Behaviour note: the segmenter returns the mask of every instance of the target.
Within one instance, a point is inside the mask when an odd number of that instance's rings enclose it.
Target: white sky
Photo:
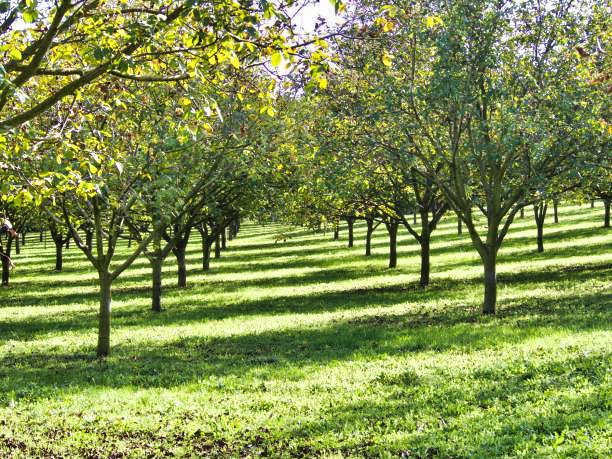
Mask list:
[[[294,22],[296,26],[296,30],[306,34],[314,33],[314,27],[319,16],[326,19],[328,25],[333,25],[341,22],[342,14],[336,15],[332,4],[330,0],[318,0],[318,3],[310,3],[300,10],[294,18]]]

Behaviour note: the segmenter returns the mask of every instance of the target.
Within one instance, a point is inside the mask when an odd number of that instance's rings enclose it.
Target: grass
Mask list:
[[[276,226],[259,227],[247,224],[207,274],[200,271],[199,242],[195,237],[188,251],[188,289],[175,289],[175,267],[171,259],[165,266],[163,313],[149,312],[149,265],[141,258],[114,285],[112,355],[103,361],[95,359],[97,294],[95,275],[76,248],[66,252],[64,273],[53,273],[53,245],[42,246],[32,234],[17,262],[11,288],[0,291],[0,457],[314,457],[609,457],[612,452],[610,429],[611,381],[612,232],[601,228],[602,210],[566,206],[560,209],[560,223],[545,226],[545,254],[536,253],[533,218],[518,219],[501,249],[499,260],[499,315],[485,318],[478,313],[482,294],[480,262],[466,235],[457,237],[454,218],[443,219],[432,240],[432,286],[418,290],[418,247],[405,231],[400,238],[398,270],[387,269],[387,236],[382,226],[375,234],[372,258],[363,257],[364,226],[356,226],[356,248],[346,249],[345,241],[333,242],[331,236],[296,230],[287,242],[274,244],[274,234],[287,229]]]

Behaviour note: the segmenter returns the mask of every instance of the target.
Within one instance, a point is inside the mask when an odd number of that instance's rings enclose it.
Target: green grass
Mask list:
[[[466,235],[457,237],[454,216],[442,221],[432,240],[432,286],[423,291],[417,288],[419,266],[418,247],[404,230],[400,239],[398,270],[387,269],[387,235],[381,226],[375,234],[372,258],[363,257],[364,226],[358,226],[353,250],[325,235],[296,230],[287,242],[275,244],[273,234],[287,229],[246,225],[207,274],[200,271],[199,241],[195,237],[189,249],[189,288],[177,290],[173,260],[165,264],[164,313],[149,312],[149,265],[141,258],[114,285],[112,356],[102,361],[95,359],[97,297],[95,274],[75,247],[66,253],[64,273],[54,273],[52,244],[45,248],[32,236],[17,261],[11,288],[0,291],[0,457],[261,457],[609,457],[612,452],[610,429],[611,383],[612,232],[602,229],[602,208],[561,207],[560,223],[545,226],[545,254],[536,254],[533,217],[516,220],[499,256],[499,315],[485,318],[479,314],[482,291],[480,262]]]

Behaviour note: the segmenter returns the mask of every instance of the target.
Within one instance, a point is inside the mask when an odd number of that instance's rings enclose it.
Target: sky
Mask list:
[[[326,19],[328,24],[335,24],[341,21],[341,16],[335,14],[334,7],[330,0],[320,0],[316,3],[310,3],[299,11],[294,18],[294,22],[298,30],[304,33],[314,33],[314,27],[319,16]]]

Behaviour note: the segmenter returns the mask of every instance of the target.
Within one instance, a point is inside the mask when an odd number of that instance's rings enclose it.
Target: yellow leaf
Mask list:
[[[20,60],[22,59],[22,55],[21,51],[16,48],[12,48],[9,54],[9,57],[14,60]]]
[[[230,58],[230,61],[231,65],[237,69],[240,68],[240,62],[238,58],[235,54],[232,54]]]
[[[321,77],[318,82],[320,89],[326,89],[328,85],[328,82],[326,78],[325,77]]]
[[[382,62],[385,66],[390,67],[392,66],[393,56],[392,54],[385,50],[383,53],[382,58]]]
[[[266,108],[266,112],[270,117],[274,117],[275,115],[275,111],[273,107],[269,106]]]
[[[282,56],[280,52],[276,52],[271,55],[271,65],[274,67],[278,67],[280,64],[282,60]]]

